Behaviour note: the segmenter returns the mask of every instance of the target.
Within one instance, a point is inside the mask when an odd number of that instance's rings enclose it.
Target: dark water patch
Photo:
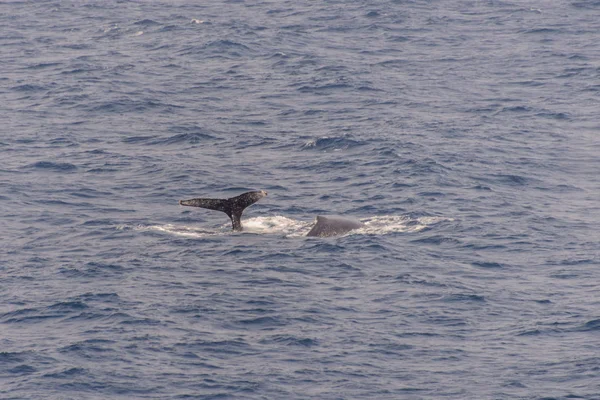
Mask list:
[[[398,355],[404,354],[407,351],[414,350],[415,346],[409,344],[394,342],[389,342],[383,343],[369,343],[368,346],[371,352],[375,354]]]
[[[237,323],[244,326],[254,328],[272,329],[276,327],[281,327],[287,324],[278,317],[266,316],[261,316],[263,317],[250,318],[238,320]]]
[[[450,244],[460,244],[460,240],[452,237],[443,236],[438,234],[433,234],[433,235],[417,239],[411,241],[412,243],[431,244],[435,245]]]
[[[559,29],[549,28],[532,28],[534,29],[529,29],[521,31],[520,33],[527,34],[546,34],[550,35],[559,34],[561,31]]]
[[[478,268],[491,269],[502,269],[505,267],[501,264],[496,262],[473,262],[471,265]]]
[[[295,336],[289,335],[274,335],[267,338],[262,339],[259,343],[266,345],[279,345],[288,346],[309,347],[313,347],[319,345],[319,341],[315,339],[305,338],[300,338]]]
[[[475,243],[469,243],[462,246],[466,249],[481,250],[504,250],[508,248],[508,246],[499,244],[476,243]]]
[[[143,144],[147,143],[151,140],[156,138],[156,136],[130,136],[132,137],[127,137],[121,140],[123,143],[130,144]]]
[[[446,195],[445,193],[439,192],[420,192],[416,194],[421,197],[427,197],[431,199],[434,199],[438,197],[445,197]]]
[[[106,313],[110,310],[105,308],[102,312],[81,312],[67,316],[61,322],[70,323],[83,323],[81,324],[89,323],[92,321],[105,320],[107,316]]]
[[[543,334],[542,330],[538,329],[529,329],[531,330],[526,330],[516,333],[517,338],[518,337],[537,336],[541,335]]]
[[[531,178],[526,177],[518,175],[506,174],[491,174],[486,176],[471,176],[470,178],[477,181],[481,181],[490,184],[494,185],[511,186],[526,186],[530,183],[536,181]]]
[[[162,325],[162,321],[150,318],[129,318],[131,319],[126,319],[120,322],[120,324],[125,325],[134,325],[151,326],[155,326]]]
[[[207,134],[201,133],[183,133],[181,134],[175,135],[167,138],[157,139],[149,142],[148,144],[153,145],[170,145],[186,143],[189,144],[198,144],[204,142],[208,140],[214,140],[215,137]]]
[[[34,163],[27,166],[29,168],[55,172],[71,172],[76,171],[78,167],[70,163],[64,163],[45,161],[41,161]]]
[[[228,354],[238,355],[246,353],[250,350],[250,345],[241,339],[235,339],[233,340],[217,340],[213,341],[207,340],[193,340],[175,344],[175,347],[180,347],[187,351],[197,351],[203,353]]]
[[[379,62],[375,65],[387,68],[401,69],[406,68],[406,67],[410,62],[409,60],[403,59],[392,59],[380,62]]]
[[[340,253],[344,251],[345,247],[341,245],[336,244],[330,241],[324,240],[324,238],[307,238],[307,246],[303,249],[309,254],[315,252],[317,253],[334,254]]]
[[[533,87],[544,86],[544,84],[546,83],[535,80],[529,80],[525,81],[518,81],[509,83],[512,85],[515,85],[529,87]]]
[[[481,191],[486,191],[490,192],[494,191],[488,186],[484,185],[476,185],[471,188],[471,189]]]
[[[64,65],[62,63],[54,62],[48,62],[44,63],[39,63],[31,65],[28,66],[27,69],[34,70],[43,69],[53,67],[60,66]]]
[[[86,302],[98,301],[103,302],[115,303],[120,301],[120,296],[116,293],[92,293],[90,292],[76,297],[80,300]]]
[[[568,272],[562,272],[560,273],[551,274],[550,277],[552,278],[559,279],[563,280],[576,279],[580,277],[580,275],[576,273]]]
[[[312,275],[314,272],[308,269],[295,267],[291,267],[286,265],[279,265],[277,266],[269,267],[266,269],[270,270],[283,273],[296,273],[304,275]]]
[[[438,282],[420,277],[410,273],[404,273],[393,278],[394,280],[400,282],[410,285],[417,285],[435,287],[441,288],[448,287],[448,285]]]
[[[144,20],[137,21],[133,23],[134,25],[143,26],[152,26],[161,25],[160,23],[150,19],[142,19]]]
[[[5,313],[5,314],[0,315],[0,320],[4,323],[10,324],[15,323],[29,323],[42,322],[49,319],[54,319],[63,317],[66,314],[62,313],[49,313],[44,310],[40,308],[25,308],[27,309],[22,309]]]
[[[253,279],[242,281],[242,283],[251,285],[256,286],[268,286],[289,287],[300,287],[303,285],[292,281],[288,281],[276,278],[270,277],[265,277],[261,279]]]
[[[538,113],[535,115],[542,118],[548,118],[558,120],[566,121],[571,120],[571,116],[569,113],[561,112],[553,112],[546,111]]]
[[[297,88],[296,90],[303,93],[311,93],[320,95],[329,94],[333,92],[341,90],[352,89],[353,87],[352,85],[345,83],[329,83],[331,84],[315,85],[303,85]]]
[[[107,226],[112,227],[115,225],[115,221],[111,219],[95,219],[93,220],[88,220],[81,224],[81,226],[94,227],[98,227]]]
[[[78,43],[76,44],[64,44],[60,45],[60,48],[68,49],[73,50],[86,50],[95,48],[90,44],[84,43]]]
[[[412,337],[425,337],[429,338],[434,337],[438,337],[443,336],[440,334],[435,332],[427,331],[409,331],[407,332],[398,333],[394,334],[394,336],[399,338]]]
[[[122,99],[116,100],[87,104],[80,106],[90,113],[107,114],[143,113],[152,110],[160,112],[172,112],[174,109],[183,108],[183,106],[170,103],[164,103],[153,100],[143,100]]]
[[[73,62],[69,67],[69,69],[64,69],[59,73],[64,76],[79,75],[84,75],[88,74],[92,72],[103,72],[104,70],[103,66],[94,63],[88,62]]]
[[[550,265],[575,266],[580,265],[598,265],[599,261],[595,258],[566,258],[568,259],[557,260],[559,261],[554,261],[547,263]]]
[[[361,85],[363,86],[359,86],[355,89],[361,92],[384,92],[384,90],[368,85]],[[387,102],[384,104],[390,105],[397,104],[394,102]],[[371,105],[381,105],[385,103],[376,102],[378,103],[374,103]]]
[[[451,295],[443,296],[442,301],[447,302],[484,302],[486,301],[484,296],[472,294],[453,294]]]
[[[24,363],[27,357],[27,353],[23,352],[12,352],[0,351],[0,360],[1,364],[0,365],[6,363]]]
[[[73,140],[69,138],[62,137],[58,137],[53,139],[49,141],[49,144],[56,147],[79,147],[79,143],[78,143]]]
[[[575,8],[593,9],[597,9],[600,8],[600,1],[578,1],[574,2],[571,2],[571,6]]]
[[[68,368],[63,370],[59,372],[48,373],[43,375],[42,378],[63,379],[71,379],[78,376],[84,376],[88,374],[88,371],[83,368],[74,367]]]
[[[81,359],[90,362],[117,362],[122,359],[121,354],[116,350],[111,348],[90,344],[83,342],[73,344],[58,349],[59,353],[70,358]],[[68,374],[77,375],[84,372],[76,370],[70,372],[72,369],[68,369],[63,373],[67,375],[65,378],[69,378]]]
[[[505,387],[523,388],[523,389],[528,387],[520,381],[511,381],[504,384],[502,385]]]
[[[279,8],[275,9],[271,9],[266,11],[266,14],[269,15],[274,15],[286,13],[292,13],[295,11],[294,8]]]
[[[14,323],[49,319],[56,318],[61,318],[67,316],[71,313],[77,313],[88,308],[88,307],[85,303],[78,301],[64,301],[66,302],[61,302],[42,308],[26,308],[10,312],[0,316],[0,320],[3,320],[8,323]]]
[[[419,159],[410,158],[402,161],[402,169],[397,169],[393,171],[401,176],[420,176],[424,174],[429,174],[433,173],[440,174],[445,174],[451,170],[443,164],[431,158],[427,158]]]
[[[160,32],[167,32],[182,31],[186,29],[182,26],[176,25],[167,25],[165,26],[160,28],[159,31]]]
[[[525,106],[512,106],[510,107],[504,107],[497,113],[517,113],[515,114],[532,113],[534,110],[532,108]]]
[[[408,36],[400,35],[395,35],[387,38],[387,40],[391,42],[402,43],[407,42],[413,40],[413,38]]]
[[[30,84],[23,84],[25,85],[21,85],[15,86],[11,88],[13,91],[20,92],[36,92],[43,91],[47,90],[47,88],[43,86]]]
[[[75,268],[63,267],[59,269],[59,273],[65,276],[73,278],[105,278],[122,276],[128,269],[116,264],[107,264],[95,262],[88,262],[83,267]]]
[[[580,331],[587,332],[600,332],[600,319],[595,319],[587,322],[581,326],[580,326],[578,330]]]
[[[28,375],[36,373],[38,370],[32,366],[24,364],[11,368],[6,371],[10,374],[17,375]]]
[[[66,302],[60,302],[47,307],[48,310],[56,310],[66,312],[75,311],[79,311],[85,309],[89,308],[88,307],[84,302],[78,301],[68,301]]]

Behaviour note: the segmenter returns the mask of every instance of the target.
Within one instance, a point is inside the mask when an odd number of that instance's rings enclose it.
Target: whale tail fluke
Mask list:
[[[224,212],[229,216],[232,222],[233,231],[242,231],[241,218],[244,209],[253,204],[267,195],[267,191],[252,191],[227,199],[198,198],[186,200],[180,200],[178,204],[185,206],[199,207]]]

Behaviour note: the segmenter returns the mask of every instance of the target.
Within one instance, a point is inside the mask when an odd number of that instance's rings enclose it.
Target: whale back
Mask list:
[[[357,220],[351,218],[339,216],[317,216],[315,225],[312,228],[308,233],[307,236],[312,237],[327,237],[331,236],[342,235],[352,230],[360,228],[364,226],[364,224]]]

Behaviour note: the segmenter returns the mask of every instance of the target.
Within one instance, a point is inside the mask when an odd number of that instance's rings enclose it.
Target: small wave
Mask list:
[[[197,144],[207,140],[215,139],[215,137],[207,134],[200,133],[194,132],[196,133],[183,133],[167,137],[149,136],[150,135],[142,136],[133,136],[122,139],[122,143],[133,144],[144,144],[152,146],[157,145],[165,145],[188,144]]]
[[[471,265],[475,267],[487,269],[500,269],[504,268],[502,264],[495,262],[485,262],[481,261],[483,262],[473,262]]]
[[[213,136],[206,134],[196,132],[194,133],[185,133],[179,134],[165,138],[158,139],[153,141],[149,142],[150,145],[170,145],[184,143],[193,144],[197,144],[206,140],[215,139]]]
[[[132,229],[136,231],[159,232],[185,237],[194,238],[200,238],[208,236],[220,234],[216,231],[211,231],[185,226],[178,226],[170,224],[166,224],[164,225],[138,225],[133,227],[129,227],[125,225],[116,226],[118,230],[125,230]]]
[[[269,327],[283,326],[287,324],[278,317],[268,316],[259,316],[261,317],[243,319],[236,322],[244,326],[251,327],[256,326],[264,328]]]
[[[142,19],[144,20],[137,21],[133,24],[136,25],[151,26],[156,25],[160,25],[160,23],[150,19]]]
[[[44,378],[54,378],[65,379],[69,378],[70,379],[74,377],[75,376],[85,375],[88,371],[83,368],[72,367],[70,368],[63,369],[60,371],[54,372],[46,374],[43,375]]]
[[[587,322],[578,329],[581,331],[600,331],[600,319],[595,319]]]
[[[365,144],[364,142],[356,140],[346,136],[341,136],[337,137],[323,137],[315,139],[311,139],[305,143],[301,148],[311,150],[332,151],[346,150],[347,149],[357,147]]]
[[[41,169],[60,172],[67,172],[76,170],[78,168],[74,165],[69,163],[58,163],[46,161],[40,161],[29,165],[29,167],[37,169]]]
[[[446,302],[472,302],[470,301],[479,302],[485,302],[485,297],[481,295],[473,294],[455,293],[457,294],[451,294],[443,297],[442,300]]]
[[[47,307],[47,309],[52,310],[58,310],[66,312],[74,311],[78,311],[89,307],[84,303],[80,301],[67,301],[65,302],[60,302]]]
[[[42,86],[38,85],[28,84],[23,84],[25,85],[21,85],[13,87],[12,86],[12,90],[20,92],[33,92],[46,90],[46,88]]]
[[[261,341],[262,344],[269,344],[273,343],[282,344],[286,346],[290,346],[311,347],[315,346],[319,344],[318,340],[309,338],[298,337],[291,335],[281,334],[283,335],[274,335]]]
[[[31,65],[25,68],[30,69],[40,69],[52,67],[59,66],[62,64],[58,62],[49,62],[45,63],[40,63]]]
[[[19,375],[29,375],[34,373],[38,371],[37,369],[29,365],[27,365],[23,364],[7,370],[10,374]]]

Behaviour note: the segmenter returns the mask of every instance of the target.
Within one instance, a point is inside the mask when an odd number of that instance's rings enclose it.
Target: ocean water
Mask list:
[[[600,118],[600,2],[592,0],[462,1],[393,0],[389,1],[87,1],[1,1],[0,7],[0,399],[600,399]],[[195,197],[228,197],[259,188],[270,194],[244,212],[244,233],[233,233],[224,213],[179,206],[177,200]],[[367,227],[336,238],[305,238],[316,215],[339,214],[363,220]]]

